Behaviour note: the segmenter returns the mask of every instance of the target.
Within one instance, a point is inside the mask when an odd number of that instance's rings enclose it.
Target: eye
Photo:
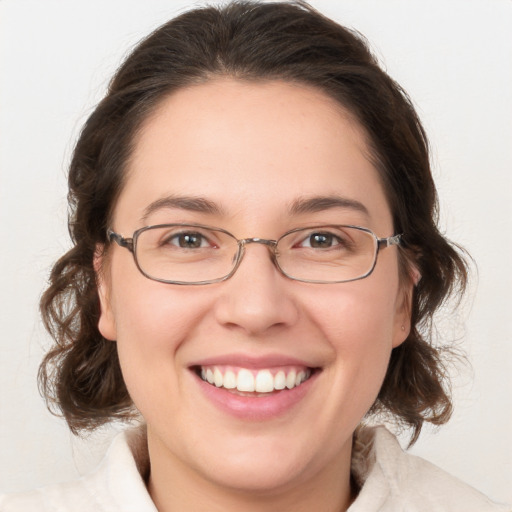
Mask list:
[[[302,242],[298,244],[301,247],[306,247],[316,249],[327,249],[336,246],[340,245],[341,241],[339,237],[331,233],[327,232],[315,232],[309,234]]]
[[[168,237],[164,242],[164,243],[186,249],[195,249],[199,248],[210,247],[211,245],[208,240],[203,234],[196,232],[181,232]]]

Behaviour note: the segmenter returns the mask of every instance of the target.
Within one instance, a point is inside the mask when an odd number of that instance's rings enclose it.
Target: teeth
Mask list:
[[[223,384],[223,376],[219,369],[215,367],[214,372],[214,383],[216,387],[221,387]]]
[[[237,379],[235,373],[232,371],[228,370],[224,375],[223,383],[223,387],[227,389],[233,389],[237,387]]]
[[[266,393],[274,391],[274,379],[272,375],[269,370],[258,371],[256,378],[255,389],[257,392]]]
[[[283,371],[279,371],[274,378],[274,388],[277,390],[281,390],[285,388],[286,386],[286,376],[284,372]]]
[[[275,390],[292,389],[298,386],[309,378],[311,374],[311,370],[302,370],[290,369],[289,371],[279,370],[274,376],[269,369],[254,371],[242,368],[238,370],[228,369],[223,370],[217,366],[212,368],[201,368],[201,378],[211,384],[217,387],[222,387],[226,389],[236,389],[242,392],[270,393]]]
[[[239,371],[237,381],[237,388],[239,391],[250,392],[255,392],[255,383],[254,378],[252,374],[249,370],[243,369]]]
[[[288,389],[292,389],[296,384],[296,372],[293,370],[287,375],[286,380],[286,386]]]

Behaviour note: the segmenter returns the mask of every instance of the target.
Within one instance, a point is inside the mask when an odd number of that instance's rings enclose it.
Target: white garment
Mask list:
[[[352,471],[356,480],[362,487],[359,495],[347,512],[512,512],[512,508],[494,503],[471,487],[424,460],[403,452],[396,438],[383,427],[359,429],[354,445]],[[148,470],[148,460],[144,430],[137,429],[122,433],[115,438],[105,458],[95,471],[75,481],[42,488],[25,493],[0,496],[0,512],[158,512],[145,487],[143,476]]]

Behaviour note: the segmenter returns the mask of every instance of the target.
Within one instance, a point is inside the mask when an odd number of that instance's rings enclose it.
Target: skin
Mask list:
[[[319,285],[289,280],[275,269],[266,246],[251,244],[235,276],[224,282],[200,286],[177,286],[150,281],[137,270],[130,252],[113,244],[100,284],[101,316],[99,327],[104,336],[117,342],[122,371],[131,396],[147,423],[151,472],[147,488],[160,511],[305,510],[344,511],[351,503],[350,462],[353,431],[379,394],[392,348],[403,342],[410,330],[406,288],[400,284],[396,247],[381,251],[375,271],[366,279],[342,284]],[[239,238],[252,237],[275,239],[291,228],[317,224],[344,223],[368,227],[381,237],[394,235],[391,214],[377,171],[371,162],[363,130],[335,101],[313,88],[281,82],[248,83],[224,78],[183,89],[166,98],[141,129],[127,172],[127,180],[115,209],[111,228],[127,237],[142,226],[167,222],[194,222],[225,228]],[[237,418],[220,410],[201,393],[189,366],[198,359],[236,353],[257,356],[277,354],[298,358],[322,369],[301,402],[277,417],[259,421]],[[369,212],[337,207],[306,213],[290,213],[290,205],[299,198],[334,195],[361,202]],[[215,203],[221,212],[198,212],[180,208],[159,208],[142,220],[145,209],[156,200],[175,194],[205,198]]]

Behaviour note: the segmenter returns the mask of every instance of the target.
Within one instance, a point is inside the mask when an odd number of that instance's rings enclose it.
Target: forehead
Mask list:
[[[130,229],[138,226],[148,205],[168,196],[201,197],[216,204],[224,214],[249,219],[262,218],[263,212],[279,216],[294,203],[303,198],[340,196],[363,204],[374,217],[390,216],[378,174],[371,161],[364,131],[356,121],[335,101],[315,88],[283,82],[245,82],[232,79],[219,79],[179,90],[165,99],[143,125],[135,141],[133,153],[128,166],[126,183],[115,212],[115,217],[130,224]]]

